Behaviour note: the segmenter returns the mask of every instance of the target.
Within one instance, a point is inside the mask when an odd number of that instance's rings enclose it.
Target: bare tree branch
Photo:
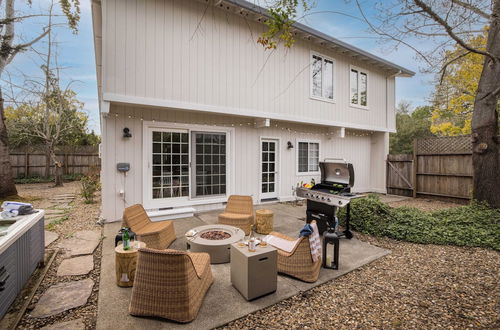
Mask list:
[[[418,54],[422,59],[428,63],[428,65],[432,65],[432,64],[424,54],[413,46],[406,42],[390,34],[380,30],[375,27],[367,18],[363,11],[359,2],[359,0],[356,0],[357,7],[361,14],[364,20],[371,30],[379,35],[389,38],[395,41],[408,47]]]
[[[477,7],[472,5],[472,4],[464,2],[460,0],[451,0],[451,2],[470,10],[476,14],[484,18],[489,20],[491,17],[492,16],[488,14],[483,11]]]
[[[47,29],[47,30],[29,42],[28,43],[20,44],[14,47],[11,53],[7,59],[6,61],[6,65],[10,63],[13,59],[19,52],[24,50],[30,47],[42,39],[49,33],[50,29]]]
[[[461,46],[467,50],[471,52],[483,55],[489,57],[496,62],[500,60],[488,52],[479,50],[472,47],[455,34],[451,26],[444,20],[431,8],[421,0],[413,0],[415,4],[427,13],[437,22],[444,28],[450,37],[454,40]]]
[[[441,71],[440,83],[438,84],[442,84],[444,78],[446,74],[447,67],[454,62],[466,56],[472,52],[470,52],[468,51],[450,60],[443,65]]]

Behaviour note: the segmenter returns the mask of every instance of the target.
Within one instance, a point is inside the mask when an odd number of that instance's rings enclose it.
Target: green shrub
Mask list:
[[[381,202],[377,195],[369,195],[368,197],[352,201],[351,212],[351,224],[354,230],[376,236],[383,236],[399,240],[416,243],[484,247],[500,250],[500,210],[491,208],[484,204],[473,201],[469,205],[432,212],[424,212],[414,208],[406,207],[392,208]],[[345,208],[338,214],[342,220],[345,216]]]
[[[97,171],[89,171],[91,172],[87,175],[82,177],[80,181],[81,181],[82,186],[81,193],[82,197],[85,199],[85,203],[89,204],[94,203],[94,198],[95,194],[100,188],[100,179],[99,175]]]

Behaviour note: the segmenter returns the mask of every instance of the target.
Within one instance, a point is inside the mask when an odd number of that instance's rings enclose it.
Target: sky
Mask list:
[[[417,60],[413,51],[407,48],[402,47],[396,50],[386,44],[381,44],[374,34],[370,33],[367,26],[361,22],[343,15],[335,14],[330,11],[337,11],[360,17],[354,1],[336,0],[317,0],[316,6],[311,10],[311,14],[299,21],[329,35],[416,72],[415,76],[411,78],[397,78],[396,91],[396,104],[403,100],[409,101],[413,107],[426,104],[433,87],[433,76],[419,71],[423,64]],[[64,68],[61,72],[61,78],[63,86],[71,82],[72,89],[76,91],[80,101],[84,102],[84,110],[89,116],[89,129],[100,133],[96,80],[91,10],[90,0],[81,0],[81,17],[78,34],[74,34],[66,27],[62,26],[56,29],[56,38],[58,42],[58,65]],[[43,52],[46,46],[46,42],[42,41],[35,45],[33,49],[18,55],[8,68],[13,80],[22,83],[23,75],[34,76],[40,76],[40,57],[36,55],[36,51]],[[17,31],[18,37],[22,40],[28,40],[41,31],[44,23],[44,18],[38,18],[25,23]],[[18,10],[24,13],[40,12],[46,10],[50,0],[34,0],[31,8],[26,7],[24,0],[17,2],[20,6]],[[367,16],[372,18],[375,13],[372,5],[373,1],[369,0],[364,2],[363,7]],[[62,23],[65,19],[61,18],[57,19]],[[423,47],[427,45],[416,45]]]

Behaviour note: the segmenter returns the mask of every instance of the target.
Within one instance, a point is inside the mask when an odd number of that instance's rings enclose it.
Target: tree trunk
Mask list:
[[[63,186],[62,169],[62,163],[58,161],[57,157],[55,153],[55,150],[53,146],[49,146],[48,148],[51,156],[51,158],[54,164],[55,168],[54,167],[55,185],[56,187],[61,186]]]
[[[14,181],[10,160],[10,155],[9,151],[7,129],[5,124],[4,111],[4,103],[1,86],[0,89],[0,197],[5,197],[13,195],[17,195],[17,190]]]
[[[475,99],[473,116],[472,121],[472,142],[473,152],[472,156],[474,180],[473,181],[473,197],[478,200],[485,201],[495,208],[500,208],[500,170],[498,128],[498,99],[500,91],[500,0],[494,0],[493,5],[492,17],[486,49],[491,54],[497,59],[495,60],[486,56]]]

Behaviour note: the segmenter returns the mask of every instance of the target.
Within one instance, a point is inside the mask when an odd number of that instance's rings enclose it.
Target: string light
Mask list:
[[[337,136],[337,132],[326,132],[322,133],[301,131],[288,127],[282,126],[276,123],[274,127],[290,133],[298,134],[302,134],[314,136],[330,136],[334,137]],[[192,122],[185,122],[169,121],[169,123],[180,124],[188,124],[208,126],[219,127],[233,127],[237,126],[242,127],[246,124],[242,123],[227,123],[213,124],[201,123],[197,124]],[[352,131],[346,130],[345,134],[346,136],[363,137],[371,136],[374,132],[372,131],[361,133],[356,132],[358,131]],[[117,118],[120,116],[117,112],[113,114],[104,114],[103,117],[106,118],[113,118],[111,117]],[[142,117],[140,117],[129,115],[125,115],[129,119],[139,119],[140,121],[149,120]],[[246,126],[253,126],[253,123],[247,121]],[[158,120],[152,119],[150,120],[154,123]]]

